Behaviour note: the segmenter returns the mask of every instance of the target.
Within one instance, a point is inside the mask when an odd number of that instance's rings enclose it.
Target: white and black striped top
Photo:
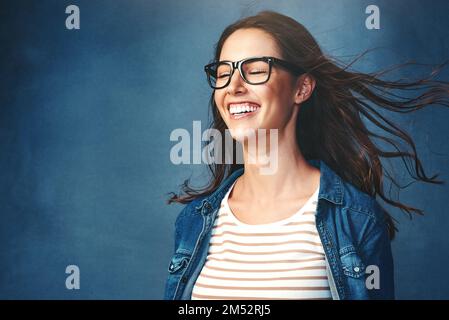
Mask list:
[[[231,211],[228,204],[228,197],[235,183],[235,181],[222,201],[218,216],[213,227],[207,259],[195,284],[192,293],[192,300],[205,299],[240,299],[244,300],[255,299],[332,299],[327,276],[324,251],[315,224],[315,214],[319,188],[315,192],[302,208],[293,215],[285,219],[267,224],[246,224],[238,220]]]

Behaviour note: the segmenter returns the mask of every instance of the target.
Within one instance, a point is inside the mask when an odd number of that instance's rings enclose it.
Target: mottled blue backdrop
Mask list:
[[[169,260],[173,247],[174,220],[181,207],[177,205],[167,206],[165,200],[169,191],[176,191],[183,180],[191,176],[200,186],[206,177],[204,165],[172,165],[169,156],[171,147],[170,132],[176,128],[192,129],[192,120],[201,120],[205,130],[208,118],[207,104],[210,92],[202,68],[212,57],[213,47],[224,27],[243,16],[268,8],[289,15],[304,24],[316,38],[326,53],[340,57],[357,54],[369,48],[380,47],[355,66],[362,71],[372,71],[411,59],[426,63],[437,63],[449,58],[449,1],[385,0],[340,0],[212,1],[208,0],[108,1],[79,0],[75,1],[31,1],[9,0],[0,3],[0,298],[7,299],[161,299]],[[397,292],[397,298],[449,298],[449,241],[447,235],[449,216],[446,209],[449,187],[415,184],[400,193],[400,200],[425,210],[427,215],[410,221],[400,212],[393,210],[399,221],[400,232],[393,243]],[[442,179],[449,180],[449,109],[433,108],[405,116],[396,115],[392,118],[413,136],[426,169],[431,173],[440,172]],[[65,8],[71,4],[79,5],[81,15],[81,30],[67,30]],[[381,15],[381,30],[367,30],[365,8],[371,4],[379,5]],[[65,268],[72,263],[80,267],[80,290],[67,290]],[[408,70],[407,76],[419,75],[418,70]],[[403,167],[397,166],[399,177],[404,177]],[[447,69],[443,76],[449,78]]]

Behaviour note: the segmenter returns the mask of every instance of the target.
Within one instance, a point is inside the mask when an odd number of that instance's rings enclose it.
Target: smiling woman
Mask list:
[[[440,182],[426,175],[417,155],[414,142],[409,136],[381,114],[380,109],[401,113],[409,112],[434,104],[448,105],[449,83],[426,78],[413,82],[380,80],[381,73],[365,74],[348,70],[325,56],[310,33],[294,19],[274,12],[266,11],[240,20],[225,29],[216,46],[214,61],[204,67],[213,91],[210,102],[214,119],[212,127],[223,133],[228,128],[233,138],[243,146],[244,164],[211,164],[212,179],[204,189],[196,190],[184,182],[184,195],[172,195],[169,202],[188,203],[176,219],[175,251],[170,263],[165,295],[165,299],[394,299],[393,262],[390,244],[395,232],[393,218],[377,203],[376,196],[408,213],[422,211],[388,198],[383,191],[384,168],[379,158],[401,158],[414,162],[415,180],[432,183]],[[259,129],[277,130],[277,144],[268,148],[267,153],[277,152],[279,161],[276,171],[267,176],[259,170],[267,164],[262,161],[250,161],[255,156],[248,146],[248,137],[253,133],[259,146],[267,141]],[[406,142],[411,151],[401,149],[395,140],[367,129],[363,121],[368,121],[388,134]],[[374,144],[373,137],[392,145],[397,151],[384,151]],[[403,97],[396,91],[410,92],[411,88],[421,94],[411,98]]]

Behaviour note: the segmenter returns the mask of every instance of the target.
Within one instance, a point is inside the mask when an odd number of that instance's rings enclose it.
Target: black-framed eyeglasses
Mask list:
[[[209,85],[214,89],[221,89],[229,85],[230,82],[235,69],[238,69],[243,80],[248,84],[255,85],[266,83],[270,78],[272,67],[274,65],[278,65],[286,69],[296,75],[300,75],[307,72],[304,69],[294,64],[278,58],[266,56],[261,57],[254,57],[243,59],[239,61],[219,61],[211,63],[205,66],[204,69],[207,75]]]

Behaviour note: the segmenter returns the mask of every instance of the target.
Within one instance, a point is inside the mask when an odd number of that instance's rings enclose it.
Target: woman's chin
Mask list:
[[[257,128],[247,127],[238,127],[234,128],[229,128],[230,133],[233,139],[241,143],[248,139],[255,138],[256,136]]]

